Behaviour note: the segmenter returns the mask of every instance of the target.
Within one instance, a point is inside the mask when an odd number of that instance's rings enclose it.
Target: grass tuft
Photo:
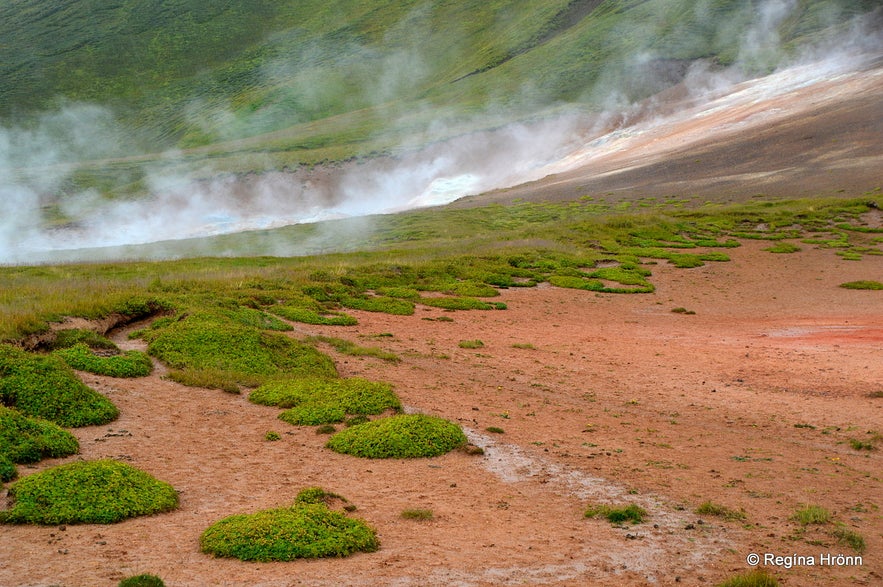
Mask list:
[[[860,290],[883,290],[883,283],[871,280],[860,280],[840,284],[841,288]]]
[[[821,525],[829,523],[831,519],[831,515],[829,511],[821,506],[813,505],[808,505],[799,509],[792,515],[791,519],[803,525]]]
[[[431,510],[425,509],[406,509],[401,512],[401,516],[403,519],[420,521],[430,521],[434,519],[434,514]]]
[[[612,524],[622,524],[628,522],[637,524],[642,523],[647,515],[647,511],[635,504],[631,504],[621,507],[616,507],[608,505],[597,505],[589,507],[585,512],[585,517],[592,518],[600,516],[605,518]]]
[[[730,578],[721,583],[716,587],[778,587],[779,583],[776,578],[765,570],[754,570],[749,572],[740,574]]]
[[[160,577],[150,574],[142,574],[121,580],[117,587],[165,587],[165,584]]]
[[[706,501],[696,508],[695,513],[699,515],[708,515],[718,517],[730,521],[740,521],[746,518],[744,511],[734,509],[708,501]]]

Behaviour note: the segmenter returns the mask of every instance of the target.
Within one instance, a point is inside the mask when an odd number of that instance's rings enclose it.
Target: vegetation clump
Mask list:
[[[821,506],[813,505],[807,505],[799,509],[792,515],[792,519],[803,525],[808,525],[812,524],[819,525],[827,524],[831,519],[831,514],[827,509]]]
[[[836,528],[833,530],[832,535],[839,543],[848,546],[860,554],[866,551],[866,543],[864,537],[860,534],[850,529],[841,523],[838,523]]]
[[[331,377],[336,375],[336,370],[330,358],[309,345],[279,334],[263,331],[211,313],[196,313],[182,316],[178,319],[144,332],[143,337],[149,342],[148,351],[174,369],[193,374],[205,373],[218,382],[215,386],[235,384],[258,385],[269,378],[283,374],[302,377],[319,376]]]
[[[49,343],[48,348],[54,350],[72,347],[77,344],[82,343],[93,349],[98,349],[112,351],[119,351],[117,345],[107,338],[94,331],[86,329],[64,329],[56,332],[55,339]]]
[[[482,348],[486,345],[481,340],[475,339],[473,340],[463,340],[458,343],[458,348],[469,349],[477,349]]]
[[[337,452],[365,458],[415,458],[439,456],[466,444],[467,438],[459,426],[446,420],[428,415],[414,414],[416,415],[399,415],[372,421],[342,430],[330,438],[326,446]]]
[[[45,458],[56,458],[77,454],[80,445],[75,437],[52,422],[22,415],[16,410],[0,405],[0,483],[12,480],[16,474],[15,464],[24,464],[36,462]]]
[[[759,569],[731,577],[723,582],[719,583],[717,587],[778,587],[779,583],[775,577],[764,570]]]
[[[840,287],[848,289],[863,290],[883,290],[883,283],[872,280],[859,280],[840,284]]]
[[[9,487],[12,508],[0,514],[0,521],[8,523],[27,523],[44,525],[85,523],[100,524],[109,524],[133,517],[169,511],[178,508],[178,494],[171,486],[127,464],[112,460],[77,462],[48,469],[21,479]]]
[[[739,510],[735,510],[726,506],[714,503],[710,501],[706,501],[696,508],[695,513],[699,515],[708,515],[722,518],[729,521],[740,521],[746,518],[744,511]]]
[[[218,557],[236,558],[245,561],[267,562],[272,561],[287,561],[303,558],[346,557],[356,552],[374,552],[380,547],[375,530],[362,521],[350,518],[343,513],[331,510],[325,500],[331,495],[317,488],[311,488],[300,493],[292,507],[266,510],[252,514],[235,515],[220,520],[204,531],[200,539],[200,545],[203,552]]]
[[[341,379],[319,378],[297,379],[281,379],[268,382],[251,393],[249,399],[254,403],[289,408],[278,417],[293,425],[314,425],[335,423],[344,421],[347,415],[368,415],[379,414],[387,410],[401,410],[401,403],[389,384],[381,382],[373,382],[360,377]]]
[[[160,577],[150,574],[143,574],[126,578],[120,581],[117,587],[165,587],[165,584]]]
[[[96,355],[85,343],[78,343],[70,347],[55,351],[56,355],[62,358],[71,368],[96,374],[124,378],[144,377],[150,374],[153,367],[149,356],[141,351],[133,350],[118,355],[106,356]]]
[[[10,345],[0,344],[0,404],[16,408],[22,414],[45,419],[65,427],[77,427],[104,424],[118,418],[119,411],[107,398],[85,385],[67,365],[57,356],[32,354]]]
[[[295,307],[283,305],[277,305],[269,309],[275,314],[291,321],[314,325],[345,326],[349,326],[358,324],[358,320],[353,316],[340,312],[336,312],[320,313],[312,309],[300,307]]]
[[[434,519],[434,513],[428,509],[407,509],[402,511],[401,516],[403,519],[420,521],[429,521]]]
[[[635,504],[631,504],[621,507],[616,507],[608,505],[597,505],[589,507],[584,514],[586,518],[592,518],[600,516],[605,518],[612,524],[622,524],[628,522],[637,524],[643,522],[647,514],[646,510]]]

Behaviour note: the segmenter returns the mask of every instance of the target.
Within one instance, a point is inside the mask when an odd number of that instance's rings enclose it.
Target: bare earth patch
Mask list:
[[[821,528],[801,532],[791,516],[801,504],[821,505],[868,542],[861,567],[769,568],[791,584],[868,585],[881,581],[881,450],[853,450],[848,441],[883,429],[883,367],[880,355],[883,315],[880,292],[845,290],[837,284],[883,274],[881,256],[850,263],[811,247],[786,258],[761,251],[766,242],[731,250],[732,261],[689,270],[653,265],[654,294],[614,295],[545,287],[501,291],[509,310],[448,313],[427,307],[408,317],[353,311],[361,323],[351,327],[300,327],[293,335],[322,334],[380,345],[403,358],[397,365],[373,358],[335,357],[342,375],[390,381],[408,408],[458,421],[486,454],[474,457],[458,451],[435,459],[373,461],[340,455],[322,447],[328,437],[278,421],[279,409],[250,404],[245,396],[183,386],[161,379],[162,370],[144,379],[120,380],[84,374],[84,380],[117,403],[123,416],[109,426],[75,430],[83,449],[79,456],[19,467],[22,475],[76,459],[117,458],[170,483],[182,493],[179,511],[105,526],[3,527],[0,536],[0,585],[114,585],[125,576],[153,572],[171,586],[408,585],[698,585],[749,570],[746,554],[856,554]],[[215,559],[199,553],[198,535],[221,517],[290,504],[301,489],[315,485],[346,496],[379,534],[381,550],[342,559],[261,564]],[[645,523],[624,527],[582,516],[589,504],[638,504],[650,513]],[[706,500],[746,513],[744,522],[699,516],[692,511]],[[432,510],[430,522],[402,519],[406,509]],[[483,340],[481,349],[459,349],[459,340]],[[280,442],[265,441],[268,429],[282,433]],[[697,312],[694,316],[670,312],[676,306]],[[449,315],[453,322],[420,319]]]

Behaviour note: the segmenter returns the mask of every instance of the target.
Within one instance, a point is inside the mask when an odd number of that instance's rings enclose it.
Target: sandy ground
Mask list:
[[[122,417],[109,426],[78,429],[81,455],[20,468],[23,475],[69,460],[110,457],[125,460],[173,484],[182,494],[179,511],[105,526],[4,527],[0,536],[0,585],[111,586],[127,575],[157,573],[171,586],[405,585],[700,585],[749,569],[744,559],[750,553],[785,555],[855,554],[829,537],[832,526],[801,531],[789,518],[801,504],[820,504],[868,542],[860,567],[768,567],[788,585],[874,585],[883,580],[880,451],[853,451],[848,439],[869,439],[868,431],[883,432],[883,398],[870,395],[883,390],[883,307],[879,293],[838,288],[839,282],[883,277],[883,257],[843,262],[830,251],[807,249],[791,256],[766,253],[757,242],[732,251],[732,261],[688,270],[653,266],[656,294],[612,295],[544,287],[502,291],[506,311],[448,313],[425,308],[410,317],[356,312],[361,324],[353,327],[305,327],[292,335],[328,334],[397,352],[401,363],[334,355],[342,374],[391,381],[408,408],[457,420],[486,455],[449,454],[435,459],[372,461],[332,453],[312,427],[294,428],[276,419],[279,409],[249,404],[246,397],[181,386],[162,378],[162,368],[146,379],[120,380],[83,374],[84,380],[120,406]],[[199,533],[221,517],[289,504],[300,489],[316,485],[348,497],[380,534],[381,550],[344,559],[263,564],[214,559],[198,552]],[[582,516],[590,503],[639,503],[651,513],[646,523],[622,529]],[[746,511],[745,523],[698,516],[692,510],[706,500]],[[400,512],[411,508],[432,509],[434,521],[405,521]],[[465,351],[459,340],[482,339],[485,348]],[[281,442],[264,441],[267,430],[282,432]],[[695,316],[671,313],[678,306],[695,311]]]

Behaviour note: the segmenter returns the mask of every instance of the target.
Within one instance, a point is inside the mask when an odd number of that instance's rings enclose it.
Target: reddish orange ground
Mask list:
[[[458,421],[487,452],[483,457],[454,453],[431,460],[368,461],[332,453],[312,428],[294,428],[276,419],[279,410],[250,404],[245,397],[179,386],[156,375],[133,381],[83,375],[121,408],[122,417],[109,426],[76,430],[84,458],[121,458],[173,484],[181,493],[181,510],[109,526],[3,527],[0,542],[0,585],[114,586],[122,577],[148,572],[160,575],[169,586],[407,585],[642,585],[705,584],[748,569],[744,559],[749,552],[781,554],[854,553],[831,540],[826,529],[811,529],[801,538],[789,517],[800,504],[820,504],[868,541],[862,567],[770,569],[788,585],[874,585],[882,581],[881,451],[853,451],[847,439],[868,439],[868,431],[883,432],[883,399],[868,396],[883,389],[881,292],[845,290],[838,283],[883,276],[881,256],[850,263],[819,249],[784,256],[763,252],[756,242],[731,251],[733,261],[683,271],[663,264],[654,267],[655,295],[610,295],[545,287],[502,291],[506,311],[448,313],[426,308],[410,318],[358,312],[358,327],[299,327],[299,331],[343,337],[398,353],[401,363],[336,356],[342,374],[391,381],[407,407]],[[199,552],[198,537],[207,526],[223,516],[289,504],[301,488],[318,485],[348,497],[381,535],[381,550],[344,559],[265,564],[213,559]],[[649,522],[623,530],[581,515],[590,502],[633,502],[650,510]],[[692,509],[707,500],[746,511],[748,525],[695,515]],[[408,508],[432,509],[435,521],[403,521],[399,513]],[[460,350],[458,341],[480,338],[485,348]],[[279,443],[263,440],[268,429],[283,433]],[[55,460],[22,470],[23,475],[62,462]],[[696,311],[695,316],[671,313],[678,306]],[[485,432],[489,426],[502,427],[504,435]],[[425,320],[449,315],[455,322]]]

